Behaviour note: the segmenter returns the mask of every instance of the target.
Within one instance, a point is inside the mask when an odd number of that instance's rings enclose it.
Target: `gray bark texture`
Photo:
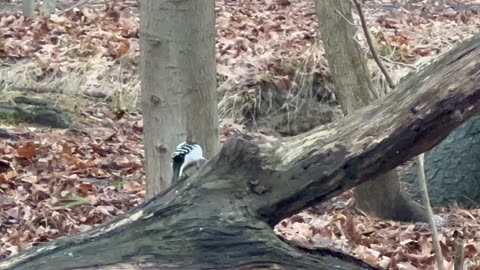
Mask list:
[[[54,13],[56,9],[56,0],[43,0],[43,3],[41,7],[41,12],[43,16],[48,16]]]
[[[316,0],[317,16],[322,39],[335,87],[335,93],[345,115],[350,115],[380,97],[373,86],[363,53],[359,45],[355,40],[356,28],[353,24],[351,0]],[[372,180],[356,187],[354,192],[357,206],[364,211],[384,219],[407,221],[427,221],[426,213],[422,207],[410,199],[401,189],[397,171],[394,169]]]
[[[147,196],[150,198],[171,185],[171,161],[170,156],[178,144],[188,139],[202,145],[207,159],[217,153],[219,148],[216,86],[215,29],[214,0],[187,0],[183,1],[173,0],[146,0],[141,3],[141,59],[142,103],[144,121],[145,125],[144,130],[147,183]]]
[[[35,15],[35,0],[22,0],[22,12],[25,17],[33,18]]]
[[[461,207],[477,207],[480,203],[480,115],[476,115],[461,126],[456,129],[443,141],[425,154],[425,167],[430,199],[433,206],[448,206],[454,203],[458,203]],[[403,180],[412,185],[416,185],[417,173],[416,164],[401,175]],[[416,189],[411,189],[415,198],[420,198]]]
[[[75,236],[40,245],[0,263],[0,269],[8,270],[87,269],[320,269],[324,270],[377,269],[348,255],[328,249],[305,250],[282,241],[274,234],[272,227],[283,219],[387,172],[410,159],[430,149],[447,137],[451,131],[480,111],[480,48],[480,36],[456,47],[431,66],[401,83],[396,91],[343,119],[296,136],[273,142],[246,134],[229,139],[218,154],[193,175],[148,201],[140,207],[104,225]]]
[[[316,8],[318,21],[326,56],[335,86],[335,94],[345,114],[349,115],[380,97],[375,90],[370,79],[370,73],[366,65],[366,61],[363,55],[364,53],[354,38],[356,34],[356,27],[350,24],[353,20],[351,9],[352,5],[350,0],[316,0]]]

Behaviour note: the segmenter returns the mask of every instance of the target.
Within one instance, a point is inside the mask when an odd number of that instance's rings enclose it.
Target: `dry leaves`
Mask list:
[[[431,236],[425,224],[412,224],[381,220],[365,216],[357,211],[353,206],[352,196],[353,192],[349,191],[334,199],[310,210],[305,211],[282,221],[275,227],[275,231],[288,240],[307,248],[312,248],[332,247],[353,255],[371,264],[384,269],[436,269]],[[474,217],[480,215],[480,209],[468,211],[455,207],[449,212],[445,212],[441,215],[448,220],[447,225],[439,229],[442,251],[449,269],[453,269],[454,240],[458,237],[466,239],[466,249],[465,253],[467,269],[479,269],[480,247],[480,225]]]
[[[98,107],[85,113],[89,125],[85,134],[75,135],[68,131],[32,130],[21,127],[13,128],[21,135],[18,141],[0,140],[0,258],[5,258],[33,245],[90,228],[141,203],[144,195],[142,124],[140,115],[111,113],[104,107]],[[226,88],[246,90],[243,95],[257,96],[256,86],[267,79],[279,88],[294,93],[298,90],[292,81],[294,75],[291,71],[312,57],[316,57],[315,72],[329,75],[318,41],[314,2],[310,0],[216,0],[217,30],[217,73],[229,82]],[[117,60],[129,54],[138,62],[139,46],[139,34],[138,1],[122,0],[105,6],[87,5],[47,18],[25,19],[20,14],[0,13],[0,60],[33,59],[41,64],[35,72],[38,80],[46,76],[62,76],[77,69],[83,61],[99,59],[112,61],[110,65],[118,65]],[[283,237],[307,248],[332,247],[354,255],[384,269],[435,269],[430,234],[420,226],[372,219],[355,212],[350,191],[323,205],[322,211],[305,211],[283,221],[275,228]],[[399,1],[375,0],[366,2],[365,12],[379,52],[392,67],[400,63],[412,63],[422,58],[438,54],[478,32],[480,28],[479,0],[448,1],[440,9],[431,1],[413,1],[407,10],[395,5]],[[467,267],[471,270],[480,269],[480,228],[478,222],[480,209],[468,211],[455,208],[441,213],[448,222],[441,232],[442,245],[448,266],[452,269],[453,235],[459,235],[466,239]],[[231,119],[222,119],[221,140],[246,130]],[[93,76],[86,83],[96,86],[98,78]],[[121,80],[136,79],[122,74]],[[356,37],[365,46],[362,34]],[[261,135],[272,141],[276,139]]]
[[[21,249],[86,229],[104,222],[112,216],[119,215],[141,203],[144,197],[144,182],[142,137],[134,128],[141,116],[133,114],[124,114],[124,118],[109,122],[117,132],[106,141],[97,138],[105,138],[104,134],[113,130],[102,127],[104,121],[94,121],[99,116],[90,111],[92,118],[83,120],[93,126],[88,129],[89,135],[73,136],[66,131],[51,131],[38,129],[28,134],[23,127],[13,128],[19,133],[23,134],[20,140],[0,143],[0,151],[5,168],[0,175],[0,250],[0,258],[16,254]],[[110,113],[110,119],[116,118],[116,114]]]

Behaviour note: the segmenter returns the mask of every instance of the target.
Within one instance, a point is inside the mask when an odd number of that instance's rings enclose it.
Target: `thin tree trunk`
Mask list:
[[[335,85],[335,93],[341,105],[345,115],[351,114],[380,97],[372,84],[369,71],[361,49],[355,38],[356,28],[353,24],[352,5],[350,0],[316,0],[316,7],[319,24],[326,55]],[[382,218],[407,221],[426,221],[426,213],[422,207],[411,200],[401,190],[397,173],[395,169],[371,181],[355,188],[355,196],[358,207],[364,211]]]
[[[361,49],[355,40],[356,31],[356,27],[352,25],[353,21],[351,10],[352,6],[350,0],[317,0],[316,5],[317,17],[319,21],[319,26],[324,47],[335,86],[335,93],[345,115],[349,115],[380,97],[375,90],[370,79],[369,72]]]
[[[23,16],[27,17],[32,18],[35,16],[35,0],[22,0],[22,8]]]
[[[188,0],[184,1],[164,0],[144,0],[141,5],[141,34],[142,104],[144,121],[145,125],[144,129],[147,187],[147,197],[151,197],[170,186],[172,174],[170,156],[177,144],[187,140],[187,134],[204,148],[207,158],[213,156],[218,150],[218,127],[217,104],[215,87],[215,29],[214,0]]]
[[[54,13],[56,9],[56,0],[44,0],[41,8],[41,12],[43,16],[48,16]]]

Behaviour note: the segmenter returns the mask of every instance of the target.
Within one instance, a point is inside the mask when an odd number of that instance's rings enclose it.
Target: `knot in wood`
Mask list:
[[[165,145],[163,144],[161,144],[156,147],[157,149],[160,153],[164,153],[167,152],[167,149]]]
[[[162,100],[161,98],[155,95],[152,95],[151,98],[152,103],[155,105],[159,104]]]
[[[269,187],[265,185],[256,185],[252,187],[252,191],[255,193],[260,195],[263,194],[268,193],[266,192],[270,191],[270,187]]]

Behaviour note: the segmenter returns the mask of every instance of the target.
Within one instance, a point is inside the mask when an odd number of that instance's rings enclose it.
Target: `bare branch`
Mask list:
[[[361,21],[361,25],[363,30],[372,55],[375,61],[384,75],[386,80],[388,83],[390,88],[393,89],[395,88],[395,84],[388,73],[388,72],[383,64],[380,59],[374,47],[372,39],[369,32],[363,11],[361,5],[358,1],[359,0],[352,0],[354,3],[358,11],[359,16]]]
[[[426,180],[424,165],[424,152],[416,157],[418,165],[418,172],[420,188],[422,196],[424,206],[427,210],[428,220],[432,234],[432,239],[433,245],[435,252],[435,256],[438,267],[439,270],[446,270],[443,262],[444,260],[441,249],[438,234],[433,216],[433,212],[430,204]]]
[[[454,264],[454,270],[463,270],[464,268],[464,263],[465,251],[464,240],[460,238],[458,238],[455,242]]]

